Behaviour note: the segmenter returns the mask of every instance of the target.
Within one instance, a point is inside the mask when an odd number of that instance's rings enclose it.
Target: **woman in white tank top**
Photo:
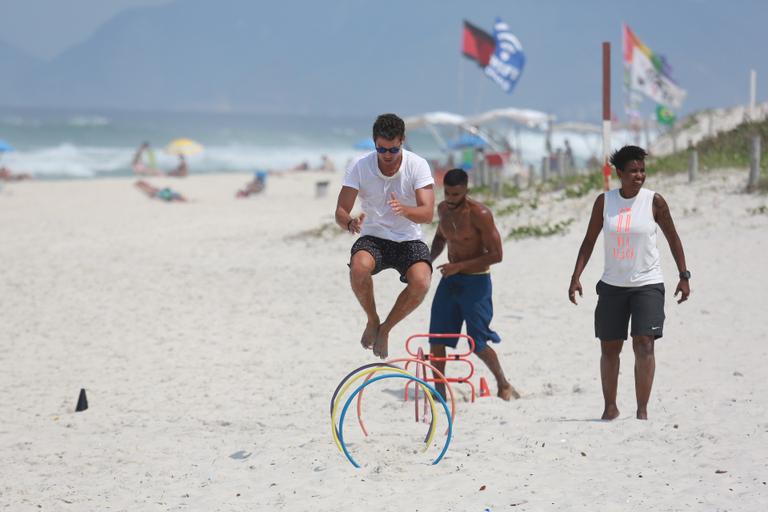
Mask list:
[[[575,294],[583,295],[580,277],[591,255],[598,236],[602,230],[604,237],[604,272],[596,287],[599,297],[595,315],[595,336],[601,340],[601,358],[600,365],[602,388],[605,403],[602,419],[611,420],[619,416],[616,399],[621,350],[631,321],[631,333],[635,358],[635,378],[637,405],[636,418],[647,419],[647,405],[651,390],[655,371],[654,342],[662,336],[664,317],[664,286],[656,240],[657,226],[661,229],[668,242],[679,272],[679,279],[674,296],[681,295],[678,303],[686,301],[690,293],[689,283],[690,273],[687,269],[683,247],[674,225],[667,203],[658,193],[642,188],[645,180],[645,150],[636,146],[626,146],[612,154],[610,161],[616,169],[621,186],[600,195],[595,201],[585,237],[578,254],[568,293],[570,301],[576,304]]]

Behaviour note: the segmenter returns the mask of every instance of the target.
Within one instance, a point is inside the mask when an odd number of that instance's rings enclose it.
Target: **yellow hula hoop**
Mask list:
[[[338,409],[338,405],[347,389],[355,382],[366,375],[386,370],[391,372],[404,374],[410,376],[411,374],[405,370],[398,368],[394,368],[386,366],[381,366],[364,370],[348,380],[338,393],[331,412],[332,426],[332,437],[339,451],[343,453],[343,449],[339,440],[336,425],[336,418]],[[433,397],[426,386],[420,384],[429,400],[430,404],[432,417],[436,419],[436,409]],[[430,426],[430,430],[425,445],[423,452],[428,449],[435,435],[437,422],[436,421]]]

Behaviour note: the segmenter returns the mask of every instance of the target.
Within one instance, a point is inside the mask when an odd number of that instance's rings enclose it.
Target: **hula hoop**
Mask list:
[[[415,363],[423,368],[428,367],[435,372],[438,377],[437,381],[442,381],[445,385],[451,400],[451,417],[454,418],[456,414],[454,394],[451,387],[444,374],[430,363],[425,360],[421,360],[414,358],[396,358],[380,363],[373,363],[381,365],[392,365],[393,363],[406,362],[406,370],[409,363]],[[357,403],[358,422],[365,436],[369,435],[362,419],[362,404],[363,390],[358,394]],[[366,381],[371,379],[372,375],[369,375],[366,379]],[[425,403],[425,411],[426,409],[426,401]],[[422,379],[428,382],[427,379]],[[345,379],[349,377],[348,375]]]
[[[340,381],[335,390],[331,398],[330,405],[330,409],[329,413],[333,414],[334,402],[339,391],[343,384],[352,376],[359,371],[369,368],[379,366],[386,366],[394,368],[399,368],[399,367],[382,362],[377,362],[364,365],[350,372]]]
[[[389,371],[410,376],[410,373],[402,369],[381,363],[375,363],[378,367],[366,369],[356,374],[347,381],[341,388],[332,406],[331,414],[332,436],[339,450],[343,452],[343,447],[339,438],[339,433],[336,426],[336,414],[338,410],[338,404],[341,398],[349,387],[357,380],[366,375],[380,371]],[[431,443],[436,431],[436,425],[435,416],[436,418],[434,399],[429,393],[426,393],[430,402],[432,417],[425,443],[424,451],[426,451]],[[423,381],[417,379],[419,383],[427,384]],[[428,389],[421,386],[426,390]]]
[[[340,444],[345,455],[353,466],[360,469],[360,466],[354,459],[349,452],[343,438],[343,428],[345,415],[350,405],[357,394],[366,387],[380,380],[392,378],[401,378],[410,380],[418,383],[431,392],[426,395],[431,398],[432,394],[437,396],[444,409],[448,422],[448,434],[442,450],[432,464],[435,465],[440,462],[447,450],[452,437],[452,419],[446,403],[442,396],[431,386],[425,382],[409,374],[405,374],[395,373],[396,374],[381,375],[363,383],[354,390],[347,400],[342,410],[339,420],[339,427],[338,431]],[[433,421],[434,419],[434,410],[433,412]]]

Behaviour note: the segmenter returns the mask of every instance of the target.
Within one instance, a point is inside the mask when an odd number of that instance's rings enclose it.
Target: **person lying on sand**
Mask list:
[[[268,171],[256,171],[254,174],[253,180],[247,183],[244,188],[237,191],[236,196],[238,198],[246,198],[253,194],[257,194],[263,192],[266,187],[266,180],[268,175]]]
[[[134,185],[146,194],[148,197],[160,199],[167,202],[172,202],[177,201],[186,203],[187,199],[179,193],[169,188],[159,188],[155,187],[143,180],[139,180]]]
[[[29,179],[33,178],[30,174],[24,173],[14,173],[6,167],[0,167],[0,180],[7,181],[19,181]]]

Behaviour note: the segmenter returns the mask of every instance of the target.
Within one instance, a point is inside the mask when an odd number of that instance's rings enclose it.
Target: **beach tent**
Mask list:
[[[544,130],[548,129],[548,124],[555,120],[555,116],[539,111],[528,109],[507,108],[503,109],[496,109],[485,112],[467,119],[467,122],[473,125],[481,125],[490,123],[499,120],[507,120],[533,128]]]
[[[428,130],[443,151],[447,151],[450,149],[444,137],[440,132],[438,126],[451,126],[466,130],[471,132],[471,128],[466,122],[466,117],[457,114],[446,112],[430,112],[424,114],[408,117],[404,119],[406,130],[424,128]]]

